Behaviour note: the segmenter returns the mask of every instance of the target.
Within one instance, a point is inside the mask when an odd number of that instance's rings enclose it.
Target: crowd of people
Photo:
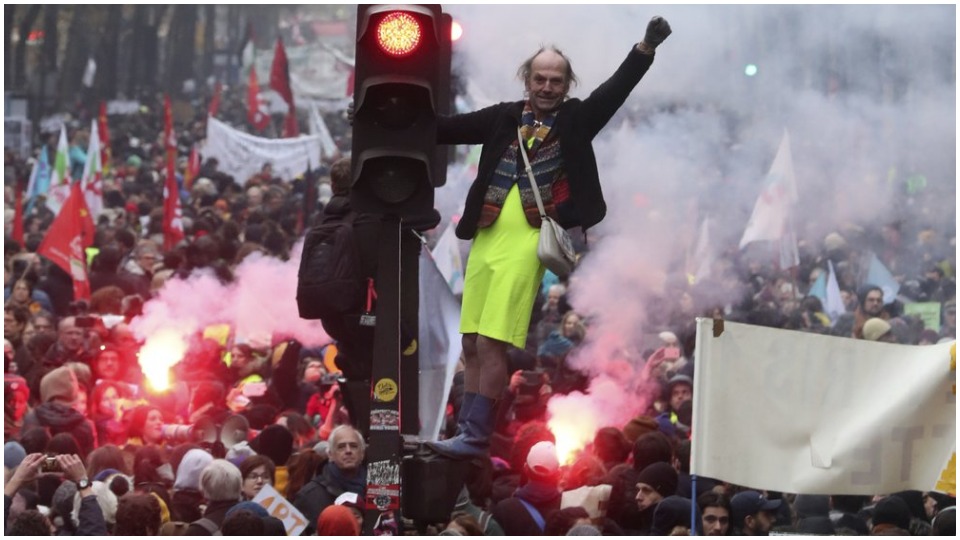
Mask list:
[[[206,271],[229,283],[237,266],[254,251],[283,260],[315,216],[303,216],[305,181],[275,178],[268,163],[252,178],[234,178],[218,170],[216,160],[207,159],[189,189],[181,182],[186,240],[165,251],[162,224],[164,154],[159,99],[133,116],[111,117],[111,158],[104,181],[105,210],[99,217],[90,268],[91,298],[75,302],[70,275],[35,253],[55,215],[38,201],[24,217],[24,243],[12,241],[8,218],[5,243],[4,401],[5,533],[13,535],[284,535],[286,525],[256,501],[266,485],[290,502],[306,519],[304,534],[357,535],[362,530],[409,534],[416,530],[445,535],[764,535],[772,532],[867,535],[954,535],[955,497],[931,491],[864,496],[774,493],[702,477],[691,483],[689,468],[695,317],[703,315],[785,329],[915,345],[956,339],[955,236],[906,216],[874,229],[853,225],[801,245],[801,265],[786,272],[732,250],[720,257],[706,278],[693,283],[681,271],[646,308],[648,324],[661,340],[635,360],[661,391],[655,400],[625,425],[603,427],[569,463],[560,463],[546,416],[550,397],[586,388],[589,380],[565,361],[589,340],[592,319],[571,305],[566,289],[576,285],[549,273],[538,282],[524,341],[503,343],[504,385],[478,387],[467,366],[455,375],[445,435],[453,442],[479,420],[459,411],[485,399],[486,441],[470,449],[465,484],[447,521],[422,525],[400,519],[393,528],[365,525],[366,447],[337,388],[336,344],[312,349],[290,339],[271,344],[198,338],[189,355],[174,368],[174,390],[150,393],[136,355],[142,343],[130,325],[164,283]],[[830,318],[819,297],[807,294],[829,260],[835,269],[846,313]],[[880,285],[864,282],[866,253],[873,252],[901,283],[897,298],[886,298]],[[5,200],[9,216],[15,183],[30,172],[25,160],[6,150]],[[70,126],[71,168],[82,173],[87,136],[81,119]],[[927,301],[940,305],[939,329],[929,328],[904,305]],[[182,156],[204,133],[200,115],[177,130]],[[232,428],[230,441],[197,438],[205,426]],[[239,93],[224,95],[224,115],[243,117]],[[35,149],[55,147],[52,134],[43,134]],[[333,130],[341,141],[349,137],[342,125]]]

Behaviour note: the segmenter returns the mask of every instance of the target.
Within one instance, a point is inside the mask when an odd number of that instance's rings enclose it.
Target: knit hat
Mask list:
[[[746,517],[757,513],[761,511],[773,511],[780,507],[782,500],[769,500],[757,491],[748,490],[736,494],[731,500],[731,510],[732,526],[737,527],[742,526],[743,522]]]
[[[246,510],[260,518],[265,518],[269,516],[266,508],[259,504],[251,501],[244,501],[235,505],[228,509],[225,515],[226,519],[237,512]]]
[[[101,482],[93,482],[91,488],[96,498],[102,512],[104,519],[108,524],[112,524],[116,522],[116,514],[118,506],[118,499],[105,483]],[[75,523],[79,523],[79,513],[82,499],[79,493],[76,493],[73,500],[73,510],[72,517]]]
[[[863,335],[865,340],[873,341],[877,341],[891,330],[891,325],[886,321],[880,318],[871,318],[864,323],[863,330]]]
[[[26,452],[22,445],[15,441],[5,443],[4,448],[4,466],[8,469],[16,469],[26,456]]]
[[[678,384],[685,384],[689,385],[692,390],[693,386],[693,382],[692,378],[686,375],[680,374],[676,374],[668,381],[667,386],[667,393],[668,397],[672,391],[674,386]]]
[[[249,441],[241,441],[229,449],[226,454],[225,459],[229,461],[238,467],[246,458],[257,454],[250,446]]]
[[[30,393],[29,387],[26,380],[21,376],[9,373],[4,373],[4,395],[15,392],[23,394],[23,397],[29,401]]]
[[[532,446],[528,454],[526,465],[527,469],[534,476],[540,478],[548,478],[555,475],[559,469],[559,462],[555,445],[551,442],[547,441],[541,441]]]
[[[174,491],[187,489],[200,490],[200,475],[203,469],[213,461],[212,455],[206,451],[201,449],[190,449],[184,456],[178,469],[174,485]]]
[[[845,240],[839,233],[835,232],[831,232],[825,237],[824,242],[823,241],[825,250],[829,252],[838,250],[844,248],[847,244]]]
[[[904,530],[909,530],[911,515],[910,510],[906,502],[899,497],[893,496],[889,496],[876,503],[873,514],[872,520],[873,526],[884,524],[893,525]]]
[[[40,385],[40,395],[42,403],[46,403],[56,399],[64,402],[73,403],[78,398],[78,383],[75,373],[68,367],[62,366],[51,371],[42,378]]]
[[[659,536],[665,536],[670,534],[674,527],[679,526],[689,527],[691,514],[691,500],[684,497],[676,496],[671,495],[663,499],[656,507],[654,511],[651,529],[652,535]]]
[[[287,462],[292,454],[294,441],[293,436],[287,428],[281,425],[273,424],[263,429],[259,435],[251,441],[250,446],[259,454],[267,456],[278,466],[284,466]]]
[[[667,497],[675,494],[677,489],[678,481],[678,473],[671,465],[665,462],[659,462],[646,466],[640,473],[637,478],[637,483],[642,483],[648,485],[662,496]]]
[[[56,512],[59,516],[67,517],[72,513],[74,497],[78,491],[75,483],[70,481],[64,481],[57,488],[53,495],[51,505],[51,509]]]
[[[360,503],[360,499],[358,493],[348,491],[343,493],[337,497],[334,504],[357,508],[362,510]]]
[[[637,416],[628,422],[622,430],[624,435],[631,444],[631,445],[642,435],[649,432],[657,431],[659,426],[658,422],[654,418],[647,416]]]
[[[358,536],[360,533],[359,526],[352,511],[347,507],[340,505],[331,505],[324,509],[318,517],[317,526],[317,536]]]
[[[594,526],[589,524],[578,524],[573,527],[567,532],[566,536],[602,536],[601,531]]]

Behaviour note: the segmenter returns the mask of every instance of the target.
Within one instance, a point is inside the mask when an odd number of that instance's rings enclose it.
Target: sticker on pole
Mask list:
[[[381,378],[374,386],[374,397],[376,401],[383,402],[391,402],[397,397],[398,391],[397,383],[393,380],[388,378]]]

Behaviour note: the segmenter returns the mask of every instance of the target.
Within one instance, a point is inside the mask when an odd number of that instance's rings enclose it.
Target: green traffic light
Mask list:
[[[751,77],[756,75],[758,71],[758,67],[754,64],[747,64],[744,71],[746,75]]]

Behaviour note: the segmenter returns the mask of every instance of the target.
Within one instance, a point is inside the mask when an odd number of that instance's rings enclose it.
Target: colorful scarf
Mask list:
[[[522,113],[520,131],[525,143],[534,177],[542,199],[545,211],[550,218],[557,219],[556,202],[560,197],[565,200],[568,196],[559,141],[556,136],[550,136],[557,113],[551,113],[541,122],[535,121],[534,113],[527,102]],[[519,152],[519,142],[514,139],[503,154],[490,182],[485,196],[478,227],[485,228],[493,224],[499,215],[505,200],[514,183],[518,184],[522,204],[528,223],[535,228],[540,228],[541,222],[535,198]]]

